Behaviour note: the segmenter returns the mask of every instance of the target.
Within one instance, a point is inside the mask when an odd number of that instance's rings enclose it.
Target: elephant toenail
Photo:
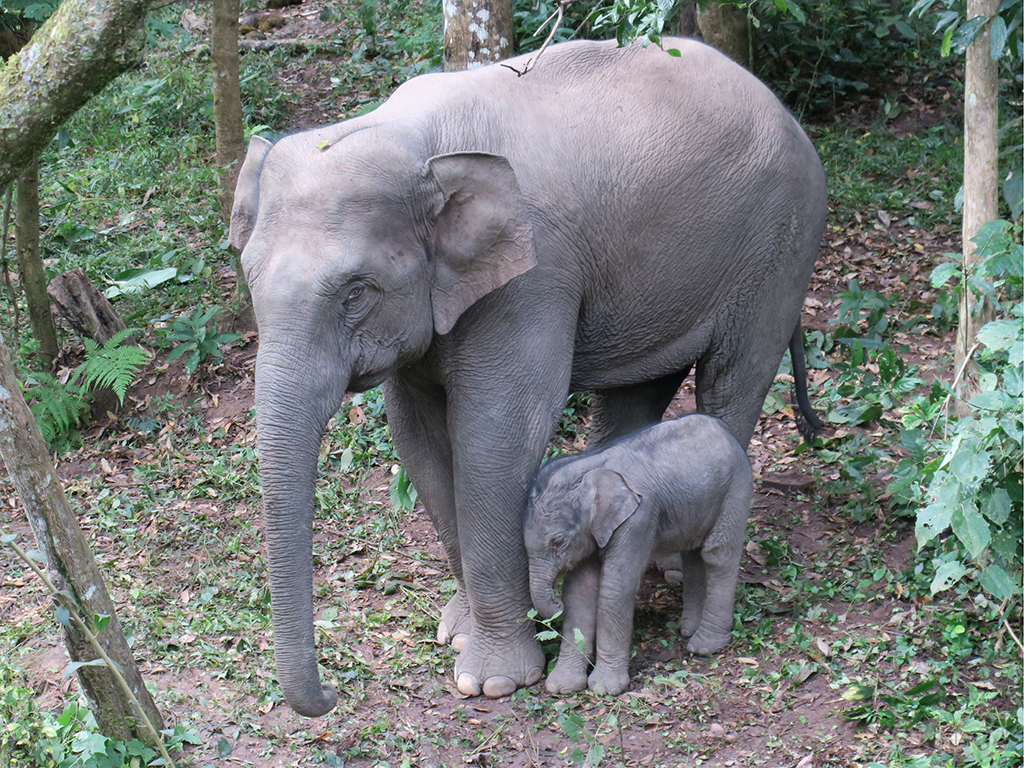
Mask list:
[[[450,641],[453,649],[460,652],[464,650],[469,644],[470,635],[466,633],[460,633],[453,636]]]
[[[525,685],[528,686],[532,685],[538,682],[543,675],[543,670],[539,667],[533,667],[527,675],[526,678]]]
[[[457,688],[460,693],[467,696],[479,696],[481,693],[479,682],[473,675],[464,672],[458,675],[457,684]]]
[[[508,677],[502,676],[493,676],[485,681],[483,688],[484,695],[488,698],[498,698],[513,694],[517,688],[515,681]]]

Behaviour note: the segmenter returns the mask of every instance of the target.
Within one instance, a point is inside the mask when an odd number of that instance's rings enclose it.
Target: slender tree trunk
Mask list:
[[[503,61],[512,56],[513,29],[513,0],[451,0],[442,4],[443,9],[444,45],[443,67],[445,71],[455,71],[474,68],[494,62]]]
[[[703,40],[748,69],[752,69],[754,64],[751,32],[746,10],[733,5],[725,5],[715,2],[710,2],[703,9],[698,8],[696,14],[696,22]]]
[[[17,180],[16,209],[15,225],[19,270],[27,302],[29,318],[34,336],[39,343],[38,354],[48,372],[51,368],[59,350],[47,287],[48,282],[40,251],[39,238],[39,163],[34,161]]]
[[[219,197],[221,217],[225,223],[229,222],[238,173],[245,154],[243,120],[239,80],[238,27],[240,0],[213,0],[211,55],[213,74],[214,113],[216,148],[216,161],[219,178]]]
[[[120,666],[123,677],[146,710],[146,714],[157,729],[162,729],[162,718],[142,679],[123,634],[101,574],[61,486],[33,417],[22,396],[7,347],[0,338],[0,453],[26,511],[40,553],[45,557],[48,573],[56,586],[72,595],[88,623],[97,615],[110,615],[110,622],[97,636],[107,654]],[[76,672],[101,732],[110,738],[125,741],[135,738],[146,741],[151,737],[137,721],[137,714],[106,666],[82,666]],[[96,654],[85,637],[72,622],[65,630],[65,643],[73,661],[90,661]]]
[[[969,413],[968,400],[978,393],[977,366],[967,358],[974,346],[977,330],[993,319],[993,309],[986,297],[974,295],[965,278],[971,275],[977,262],[976,247],[971,241],[983,224],[998,217],[998,67],[990,52],[990,24],[986,25],[966,51],[964,132],[965,138],[963,227],[962,232],[965,280],[962,285],[955,355],[955,371],[965,371],[957,387],[957,412],[961,417]],[[999,0],[967,0],[967,19],[981,15],[991,18],[998,12]]]
[[[9,183],[39,155],[67,119],[119,74],[137,63],[145,41],[144,20],[152,0],[64,0],[45,24],[33,34],[31,41],[0,70],[0,171],[0,190]]]
[[[213,0],[211,44],[211,58],[213,73],[214,113],[220,213],[222,219],[226,224],[230,219],[238,174],[245,155],[244,128],[240,89],[240,67],[238,49],[238,22],[241,0]],[[237,307],[237,315],[251,314],[251,298],[238,252],[232,247],[233,260],[236,274],[236,285],[232,301]]]

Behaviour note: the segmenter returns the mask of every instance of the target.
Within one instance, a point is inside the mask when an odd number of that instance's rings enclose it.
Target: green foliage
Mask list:
[[[128,387],[150,356],[143,348],[123,342],[138,329],[131,328],[118,333],[102,346],[87,337],[84,341],[85,355],[82,363],[61,381],[44,372],[22,369],[21,374],[24,381],[24,396],[40,430],[50,449],[62,453],[75,449],[82,443],[79,429],[89,408],[87,396],[98,388],[111,388],[122,402]]]
[[[150,360],[150,355],[142,348],[133,344],[121,346],[125,340],[138,329],[130,328],[119,332],[102,345],[89,338],[83,340],[87,356],[76,372],[81,376],[82,386],[87,390],[108,388],[113,390],[122,404],[128,387],[134,379],[136,374]]]
[[[917,0],[910,14],[922,18],[930,14],[935,20],[934,34],[942,36],[941,52],[944,57],[952,53],[963,54],[979,34],[988,29],[990,33],[990,51],[992,59],[1008,64],[1021,59],[1024,54],[1020,32],[1022,16],[1022,0],[1003,0],[999,5],[997,14],[993,17],[977,16],[966,19],[963,0]]]
[[[94,716],[86,707],[76,702],[68,703],[58,716],[38,709],[33,702],[33,692],[18,686],[6,687],[6,691],[0,703],[0,738],[0,763],[11,768],[142,768],[164,764],[158,752],[137,739],[133,739],[127,743],[110,739],[99,733]],[[183,743],[195,743],[198,739],[191,733],[179,727],[165,732],[167,746],[180,748]]]
[[[941,461],[927,482],[927,505],[918,512],[916,532],[919,545],[924,546],[950,529],[955,547],[938,568],[931,587],[933,593],[953,587],[973,566],[978,583],[998,600],[1010,600],[1021,596],[1022,531],[1022,467],[1024,463],[1024,382],[1021,375],[1024,362],[1024,313],[1021,265],[1024,253],[1018,241],[1021,231],[1002,221],[985,224],[974,239],[980,264],[975,272],[964,277],[963,284],[975,293],[988,296],[1001,316],[979,330],[977,336],[980,393],[971,399],[972,415],[952,423],[949,437],[941,442]]]
[[[929,679],[921,682],[902,693],[880,691],[874,686],[860,683],[851,685],[842,695],[843,699],[859,703],[844,713],[847,718],[865,725],[876,725],[885,729],[912,726],[925,719],[931,719],[935,716],[934,708],[943,702],[946,695],[942,685],[935,679]]]
[[[0,27],[13,27],[17,25],[19,16],[41,25],[55,11],[59,3],[48,0],[3,0],[0,4]]]
[[[164,342],[176,344],[166,358],[170,361],[185,355],[185,370],[189,376],[194,375],[200,364],[214,365],[224,361],[221,346],[241,339],[241,333],[218,333],[209,325],[219,307],[213,306],[205,311],[200,307],[195,310],[191,316],[175,318],[168,330],[163,333]]]

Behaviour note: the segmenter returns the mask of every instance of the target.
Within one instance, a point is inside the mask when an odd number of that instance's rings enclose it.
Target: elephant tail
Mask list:
[[[812,408],[808,394],[807,377],[801,325],[798,323],[791,338],[790,345],[790,350],[794,383],[794,397],[797,406],[793,410],[797,428],[803,438],[809,445],[814,446],[815,440],[824,428],[824,424]]]

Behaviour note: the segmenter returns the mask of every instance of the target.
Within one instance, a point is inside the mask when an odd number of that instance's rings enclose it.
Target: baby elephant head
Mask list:
[[[605,468],[592,469],[580,475],[572,472],[572,459],[555,464],[554,471],[542,472],[530,496],[525,525],[525,540],[529,561],[531,597],[535,608],[542,618],[549,618],[562,609],[561,602],[552,597],[556,579],[599,548],[607,546],[615,530],[636,511],[642,499],[619,472]]]

